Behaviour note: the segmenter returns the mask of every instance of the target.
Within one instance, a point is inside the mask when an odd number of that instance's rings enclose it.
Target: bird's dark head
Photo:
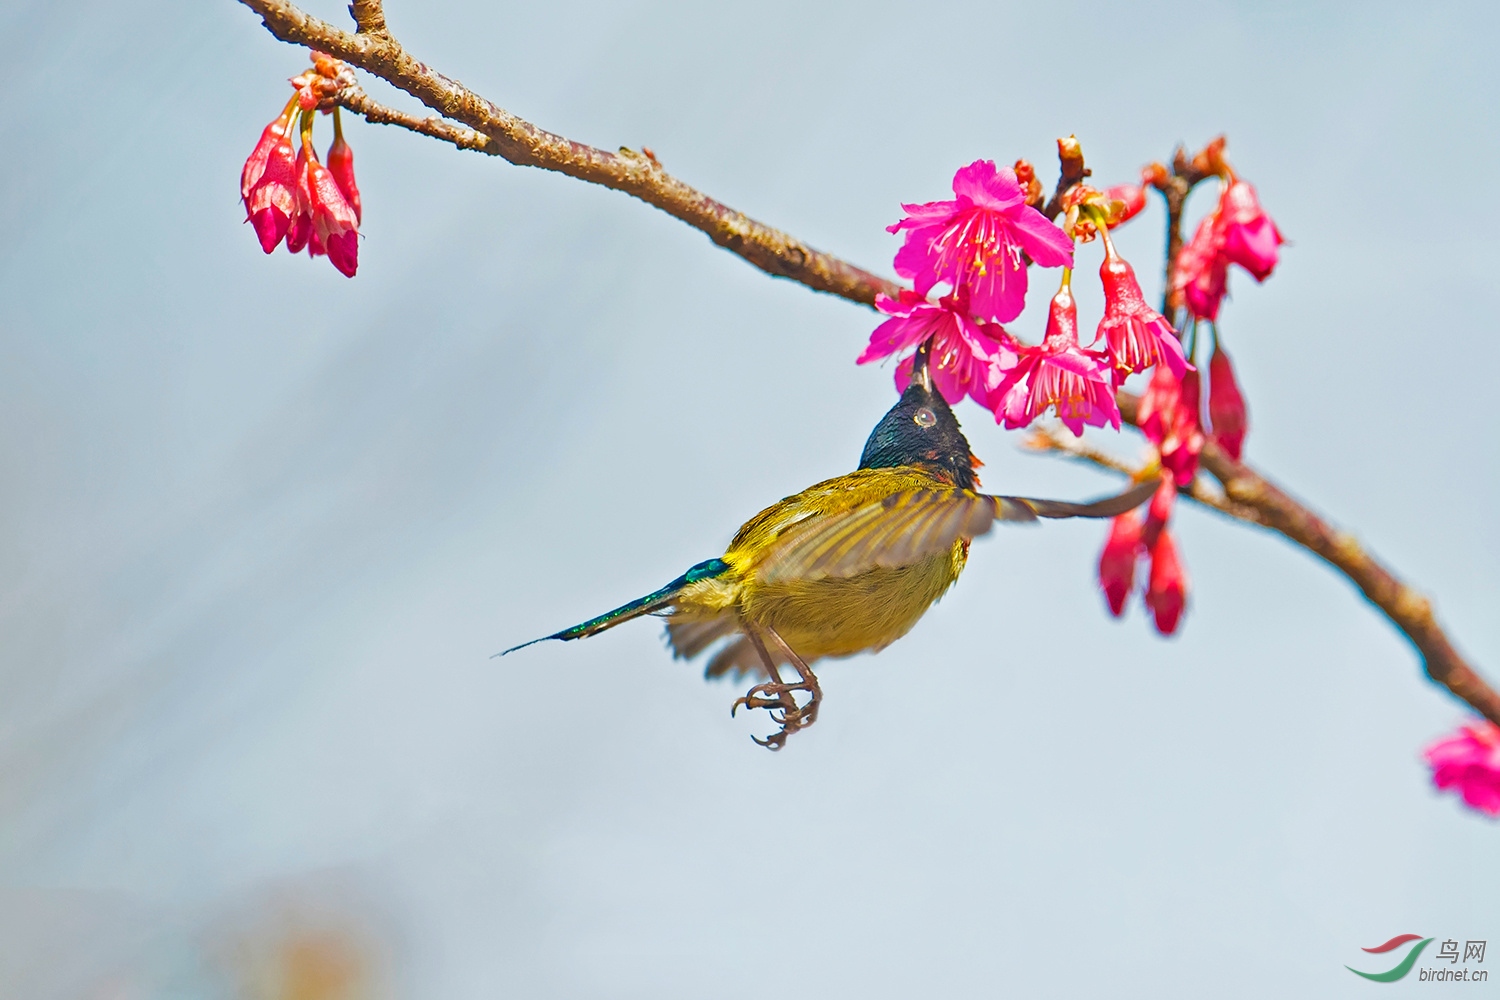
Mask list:
[[[941,394],[932,384],[927,368],[925,350],[920,352],[913,368],[912,381],[897,403],[879,422],[868,439],[861,457],[859,468],[886,468],[910,465],[923,466],[965,489],[977,487],[976,468],[978,464],[952,410]]]

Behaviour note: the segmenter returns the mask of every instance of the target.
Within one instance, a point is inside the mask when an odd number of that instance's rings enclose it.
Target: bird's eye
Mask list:
[[[919,427],[928,428],[934,426],[937,421],[936,415],[931,408],[921,407],[914,415],[914,421]]]

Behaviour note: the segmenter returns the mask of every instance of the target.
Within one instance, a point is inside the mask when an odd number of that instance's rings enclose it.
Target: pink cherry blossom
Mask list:
[[[946,283],[955,291],[967,287],[974,317],[1005,323],[1021,314],[1028,284],[1023,252],[1042,267],[1071,266],[1073,254],[1072,238],[1026,203],[1024,192],[1011,168],[997,168],[993,161],[979,160],[957,171],[953,179],[954,200],[902,205],[908,215],[887,229],[892,233],[909,230],[893,264],[897,273],[914,281],[917,293],[924,296],[938,283]]]
[[[1201,221],[1191,241],[1179,251],[1174,271],[1174,287],[1193,316],[1214,321],[1227,290],[1227,268],[1230,263],[1238,264],[1260,282],[1270,275],[1278,262],[1279,248],[1285,241],[1275,224],[1261,207],[1253,185],[1230,176],[1213,211]]]
[[[288,131],[292,110],[291,105],[283,115],[266,126],[255,149],[247,160],[242,171],[242,196],[250,222],[265,253],[271,253],[285,236],[291,218],[297,210],[296,175],[296,162]]]
[[[1149,550],[1151,565],[1144,602],[1152,613],[1155,626],[1162,635],[1171,635],[1176,631],[1185,607],[1189,585],[1185,570],[1179,558],[1175,541],[1170,531],[1162,529]]]
[[[1135,568],[1141,547],[1142,519],[1138,511],[1133,510],[1112,519],[1110,532],[1100,556],[1098,569],[1100,585],[1112,614],[1117,618],[1123,614],[1126,602],[1133,588]]]
[[[1209,366],[1210,389],[1208,409],[1213,438],[1216,444],[1232,458],[1237,461],[1241,459],[1243,442],[1248,426],[1247,409],[1229,357],[1217,342]]]
[[[313,235],[313,225],[311,203],[311,194],[308,184],[308,148],[305,144],[295,161],[294,176],[296,202],[294,211],[290,218],[286,231],[286,250],[295,254],[308,247]]]
[[[1278,260],[1279,246],[1285,242],[1275,223],[1262,209],[1253,186],[1244,181],[1234,180],[1224,192],[1221,203],[1222,253],[1225,259],[1242,267],[1260,283],[1273,272]]]
[[[353,211],[357,222],[362,224],[362,210],[361,197],[355,178],[352,150],[345,141],[342,131],[340,109],[335,106],[333,113],[335,137],[327,152],[327,166],[349,206]]]
[[[1170,468],[1163,468],[1158,486],[1145,510],[1145,518],[1141,533],[1142,543],[1147,549],[1153,547],[1158,536],[1168,523],[1175,505],[1177,493],[1175,475]]]
[[[1042,345],[1020,347],[1015,364],[1003,370],[989,398],[989,406],[1009,430],[1026,426],[1052,407],[1057,416],[1075,435],[1081,436],[1084,425],[1120,427],[1121,419],[1115,400],[1109,366],[1096,353],[1080,348],[1077,336],[1077,307],[1069,286],[1065,282],[1051,302],[1046,333]]]
[[[1198,414],[1199,397],[1199,378],[1196,370],[1188,370],[1179,379],[1167,365],[1158,365],[1142,397],[1138,417],[1139,426],[1144,435],[1157,447],[1163,468],[1171,471],[1179,483],[1190,483],[1196,472],[1204,437]]]
[[[1462,727],[1458,733],[1430,744],[1422,753],[1433,770],[1433,783],[1439,789],[1456,791],[1470,808],[1500,818],[1500,727],[1487,720],[1478,720]]]
[[[983,405],[987,403],[991,368],[1014,363],[1013,341],[1000,325],[983,323],[970,318],[962,293],[933,302],[914,292],[903,291],[899,300],[878,294],[876,308],[891,316],[871,333],[870,343],[857,360],[861,365],[912,348],[931,337],[933,341],[928,366],[935,385],[949,403],[955,404],[967,394]],[[912,359],[909,355],[896,369],[896,388],[902,392],[910,382]]]
[[[1106,232],[1106,256],[1100,270],[1105,296],[1105,313],[1098,326],[1096,339],[1104,338],[1118,382],[1159,362],[1165,365],[1180,379],[1186,370],[1187,364],[1181,345],[1170,324],[1162,315],[1147,304],[1131,265],[1116,253]]]
[[[354,212],[345,199],[332,173],[314,157],[309,156],[307,162],[307,189],[312,226],[312,237],[308,248],[315,255],[326,251],[331,263],[347,277],[353,277],[357,269],[358,239],[358,221]]]
[[[1222,254],[1222,231],[1219,225],[1219,214],[1217,209],[1201,221],[1192,239],[1179,250],[1173,273],[1173,287],[1193,317],[1212,321],[1216,319],[1221,303],[1227,292],[1227,260]]]

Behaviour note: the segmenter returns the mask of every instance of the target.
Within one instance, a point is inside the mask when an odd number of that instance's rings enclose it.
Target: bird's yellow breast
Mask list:
[[[752,622],[770,626],[804,658],[851,655],[866,650],[879,650],[907,633],[938,598],[956,581],[966,562],[968,543],[960,540],[949,552],[938,554],[912,566],[872,570],[854,577],[762,583],[753,574],[740,584],[739,611]]]
[[[867,650],[879,650],[907,633],[935,601],[951,587],[965,566],[969,542],[962,538],[949,549],[907,566],[873,569],[856,575],[801,578],[761,571],[786,531],[806,528],[810,521],[848,512],[904,491],[952,487],[924,470],[908,468],[859,470],[815,485],[760,512],[739,530],[723,558],[732,568],[722,576],[690,585],[678,599],[674,617],[701,620],[729,614],[772,629],[805,659],[850,655]]]

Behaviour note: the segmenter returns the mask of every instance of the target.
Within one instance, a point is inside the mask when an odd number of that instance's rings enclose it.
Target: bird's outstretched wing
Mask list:
[[[1138,484],[1122,493],[1086,503],[1075,503],[1031,498],[998,496],[990,497],[997,506],[997,519],[1020,522],[1032,521],[1038,518],[1070,518],[1075,517],[1098,518],[1115,517],[1137,507],[1151,497],[1159,485],[1159,480],[1154,478]]]
[[[766,582],[854,576],[874,569],[907,567],[950,549],[961,538],[975,538],[988,532],[995,521],[1034,522],[1039,518],[1112,517],[1137,507],[1152,495],[1157,485],[1153,479],[1118,495],[1083,504],[1019,497],[993,496],[955,488],[905,491],[844,511],[810,518],[784,531],[758,566],[758,576]]]

